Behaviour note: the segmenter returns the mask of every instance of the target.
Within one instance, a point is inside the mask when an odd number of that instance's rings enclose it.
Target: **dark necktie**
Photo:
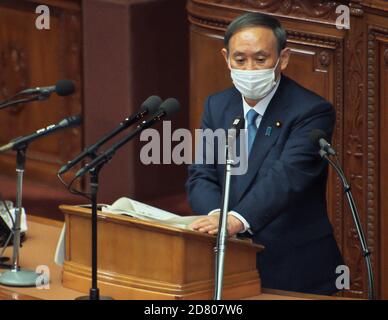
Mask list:
[[[256,120],[259,115],[254,109],[250,109],[252,110],[249,110],[246,117],[247,117],[247,121],[248,139],[248,149],[249,153],[250,153],[253,143],[255,136],[257,131]]]

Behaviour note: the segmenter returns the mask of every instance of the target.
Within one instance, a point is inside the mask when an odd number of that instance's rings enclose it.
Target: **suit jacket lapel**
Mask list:
[[[260,169],[261,165],[271,148],[275,143],[282,128],[275,126],[277,122],[283,123],[285,118],[285,107],[287,106],[287,102],[285,89],[287,79],[283,76],[278,88],[278,89],[270,103],[262,119],[253,143],[252,149],[249,156],[248,163],[248,170],[244,175],[236,176],[235,182],[236,188],[236,200],[239,201]]]

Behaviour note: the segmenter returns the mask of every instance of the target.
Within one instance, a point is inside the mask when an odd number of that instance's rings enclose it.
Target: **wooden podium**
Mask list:
[[[213,299],[214,285],[215,261],[214,247],[216,243],[216,237],[210,235],[119,215],[115,215],[98,211],[98,284],[102,295],[107,295],[119,299]],[[88,293],[91,285],[91,209],[74,206],[63,205],[59,207],[65,215],[66,229],[66,250],[62,278],[63,286],[82,292]],[[265,247],[243,240],[229,239],[225,261],[223,299],[237,299],[260,295],[261,291],[260,277],[256,268],[256,253],[262,251]]]

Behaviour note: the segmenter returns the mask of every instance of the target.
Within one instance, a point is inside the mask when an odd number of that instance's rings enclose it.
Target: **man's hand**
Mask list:
[[[189,227],[200,232],[207,233],[212,235],[217,234],[218,230],[219,221],[220,213],[215,213],[201,218],[200,218],[192,223]],[[233,236],[238,233],[244,230],[244,225],[239,219],[232,215],[228,214],[227,223],[228,236]]]

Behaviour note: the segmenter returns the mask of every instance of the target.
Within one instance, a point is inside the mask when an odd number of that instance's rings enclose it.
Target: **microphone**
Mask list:
[[[243,119],[244,119],[241,115],[237,117],[236,117],[233,122],[232,125],[231,129],[236,129],[241,128],[243,124]]]
[[[159,108],[163,101],[162,100],[159,96],[154,95],[149,97],[142,103],[142,104],[140,108],[140,112],[136,113],[135,115],[131,117],[139,118],[139,116],[143,117],[148,114],[154,114]],[[125,119],[128,120],[128,119],[129,118]]]
[[[72,116],[62,120],[57,124],[48,126],[48,127],[37,130],[36,132],[30,135],[14,139],[7,144],[0,147],[0,153],[2,153],[12,149],[12,150],[16,150],[22,146],[24,146],[33,141],[43,136],[56,132],[56,131],[81,124],[82,120],[81,116]]]
[[[49,95],[53,93],[53,92],[57,93],[58,96],[67,96],[73,94],[75,91],[75,86],[73,81],[64,79],[65,80],[59,80],[56,84],[55,86],[39,87],[34,88],[26,89],[20,92],[20,94],[34,94]]]
[[[154,114],[158,109],[162,102],[162,99],[159,97],[154,95],[147,98],[142,104],[139,111],[135,114],[121,122],[119,126],[115,129],[106,135],[94,144],[83,151],[72,160],[67,163],[66,165],[62,166],[58,172],[61,175],[68,171],[78,163],[86,157],[92,155],[96,152],[99,147],[105,143],[124,130],[137,121],[141,119],[148,114]]]
[[[236,136],[237,138],[240,132],[240,128],[241,130],[244,126],[244,118],[242,115],[238,115],[233,121],[232,125],[228,130],[228,137],[230,138],[235,137],[232,135],[232,131],[233,133],[235,129],[236,131]]]
[[[41,101],[45,100],[49,98],[52,92],[56,92],[60,96],[66,96],[70,95],[75,92],[75,88],[74,83],[70,80],[59,80],[55,86],[43,87],[38,87],[24,90],[19,92],[15,95],[9,98],[4,101],[0,102],[0,110],[8,107],[35,101]],[[26,97],[17,99],[17,97],[25,95],[31,95]]]
[[[160,105],[159,110],[152,119],[151,119],[146,122],[153,122],[150,124],[153,124],[154,120],[159,120],[164,117],[169,117],[179,111],[180,108],[180,104],[177,99],[173,98],[168,98]]]
[[[168,98],[159,106],[159,111],[154,114],[151,118],[146,121],[142,121],[136,128],[136,129],[127,136],[121,140],[116,143],[110,148],[102,154],[97,157],[78,171],[75,176],[77,178],[81,177],[87,172],[95,168],[103,163],[108,161],[112,158],[116,151],[128,142],[138,134],[145,129],[151,126],[156,122],[160,120],[165,117],[169,117],[175,113],[180,110],[180,105],[178,101],[174,98]]]
[[[310,132],[309,136],[310,140],[314,145],[319,144],[320,148],[324,151],[330,155],[336,155],[336,151],[334,149],[327,140],[328,140],[327,136],[325,132],[319,129],[315,129]]]

